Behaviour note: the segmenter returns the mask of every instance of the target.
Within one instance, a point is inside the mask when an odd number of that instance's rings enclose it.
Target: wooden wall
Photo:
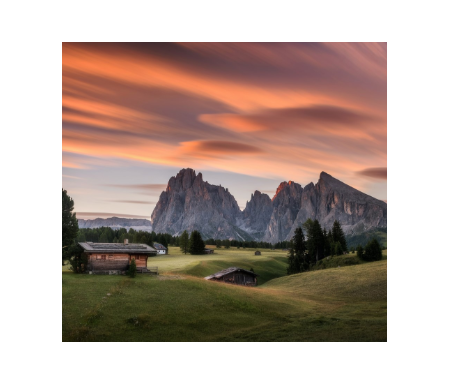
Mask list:
[[[143,255],[131,255],[131,259],[135,259],[135,261],[137,268],[146,268],[147,266],[147,257],[149,256]]]
[[[88,262],[88,270],[127,270],[132,258],[135,259],[136,265],[139,268],[143,268],[147,267],[147,255],[141,255],[119,254],[111,254],[100,253],[96,254],[90,254]]]

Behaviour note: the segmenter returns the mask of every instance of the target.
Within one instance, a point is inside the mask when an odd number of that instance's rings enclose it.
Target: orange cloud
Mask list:
[[[250,145],[236,142],[213,140],[206,140],[200,141],[185,142],[181,143],[181,153],[202,158],[226,156],[242,156],[259,154],[264,152],[260,148]]]
[[[357,176],[361,168],[386,167],[386,44],[342,44],[246,44],[242,43],[194,44],[64,44],[62,62],[63,79],[62,112],[63,129],[62,134],[63,166],[82,169],[118,164],[123,159],[170,166],[220,170],[269,177],[310,180],[324,170],[336,176],[360,182]]]
[[[385,167],[381,168],[368,168],[357,172],[357,174],[364,176],[367,176],[373,178],[387,180],[387,169],[388,168]]]

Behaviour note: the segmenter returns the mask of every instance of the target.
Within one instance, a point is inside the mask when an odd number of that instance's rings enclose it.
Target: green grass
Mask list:
[[[255,249],[238,249],[234,248],[226,249],[222,248],[216,249],[214,254],[204,255],[185,255],[177,248],[171,246],[169,255],[162,255],[149,258],[147,264],[149,267],[158,266],[160,273],[184,274],[199,277],[204,277],[229,267],[234,266],[250,270],[251,267],[258,275],[258,284],[262,284],[274,278],[281,277],[286,275],[287,261],[287,251],[275,250],[261,250],[261,256],[254,256]]]
[[[262,256],[254,256],[251,250],[219,249],[217,254],[201,256],[183,255],[172,247],[171,255],[154,257],[149,260],[149,266],[157,265],[163,274],[159,276],[138,275],[136,279],[120,276],[90,275],[80,275],[64,272],[62,288],[63,298],[63,341],[387,341],[387,260],[336,268],[330,268],[285,277],[285,252],[261,250]],[[203,280],[204,276],[232,265],[254,269],[266,283],[254,288],[236,286]],[[273,276],[283,276],[269,280]]]

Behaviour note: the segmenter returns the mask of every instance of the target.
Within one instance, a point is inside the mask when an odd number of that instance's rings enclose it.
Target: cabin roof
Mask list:
[[[203,279],[209,280],[213,278],[219,278],[228,274],[235,272],[244,272],[250,274],[254,276],[258,276],[257,274],[251,271],[246,270],[241,268],[235,267],[230,267],[226,269],[225,269],[214,274],[208,276]]]
[[[155,243],[154,241],[153,245],[155,249],[160,250],[167,250],[167,248],[161,244],[159,243]]]
[[[133,243],[129,244],[115,243],[99,243],[85,242],[81,242],[77,244],[79,244],[86,252],[91,253],[97,252],[114,253],[156,253],[156,250],[146,244],[138,244]]]

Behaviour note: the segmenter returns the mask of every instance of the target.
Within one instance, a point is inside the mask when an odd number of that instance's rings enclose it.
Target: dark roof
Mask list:
[[[157,243],[156,244],[154,241],[153,246],[156,250],[167,250],[167,248],[161,244]]]
[[[117,253],[156,253],[156,250],[146,244],[138,244],[106,243],[81,242],[82,243],[78,243],[85,251],[90,253],[94,252]]]
[[[241,268],[235,267],[230,267],[226,269],[225,269],[214,274],[206,277],[203,279],[209,280],[213,278],[219,278],[228,274],[235,272],[244,272],[255,276],[259,276],[257,274],[251,271],[246,270]]]

